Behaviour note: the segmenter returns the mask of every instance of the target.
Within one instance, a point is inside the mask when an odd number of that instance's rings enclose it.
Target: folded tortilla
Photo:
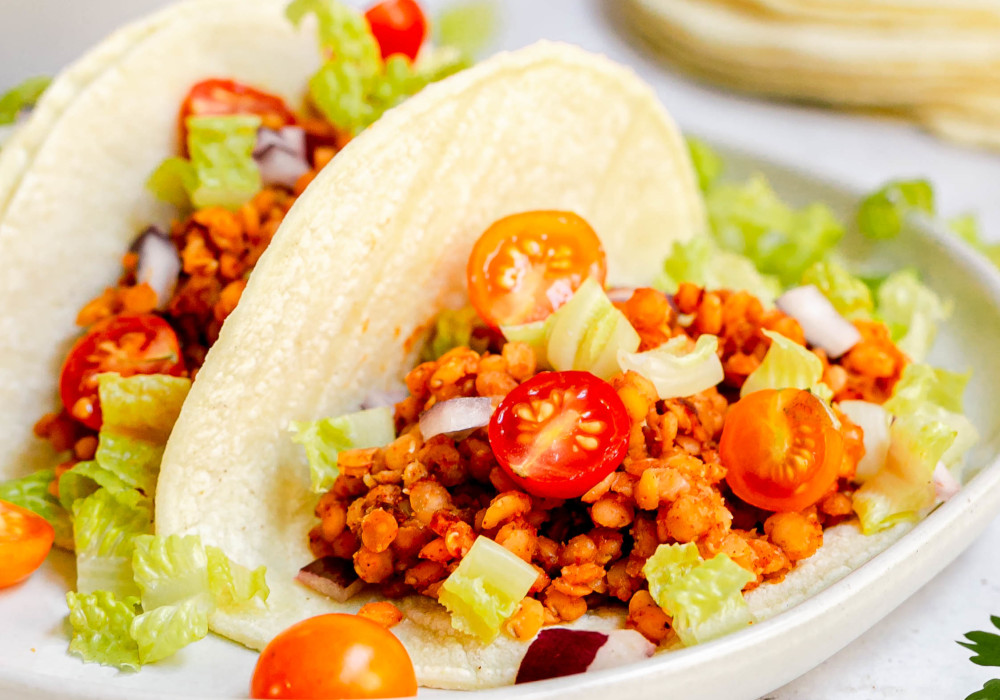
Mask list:
[[[79,331],[74,322],[80,307],[118,279],[123,254],[142,228],[151,223],[170,225],[171,211],[145,190],[146,179],[162,160],[177,152],[177,110],[192,84],[210,77],[231,77],[298,101],[305,92],[305,84],[320,62],[310,30],[296,31],[283,15],[285,0],[195,0],[174,6],[117,32],[54,80],[30,117],[0,151],[0,384],[0,479],[18,476],[54,462],[50,446],[32,435],[32,423],[58,405],[57,384],[61,362]]]

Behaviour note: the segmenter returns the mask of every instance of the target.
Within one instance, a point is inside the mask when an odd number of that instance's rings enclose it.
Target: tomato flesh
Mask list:
[[[297,122],[295,116],[281,97],[258,90],[250,86],[229,79],[210,79],[198,83],[193,86],[182,104],[179,118],[182,148],[186,154],[187,142],[187,117],[195,116],[256,115],[262,117],[262,126],[275,129]]]
[[[153,314],[121,314],[95,324],[71,349],[63,365],[59,383],[61,400],[68,413],[83,424],[96,430],[100,428],[102,419],[98,398],[97,376],[104,372],[115,372],[125,377],[140,374],[166,374],[178,376],[184,373],[178,338],[169,324],[163,319]]]
[[[584,494],[618,467],[627,451],[630,422],[624,403],[609,384],[586,371],[542,372],[515,388],[506,396],[492,416],[489,428],[489,440],[499,465],[526,492],[540,497],[573,498]]]
[[[378,42],[383,60],[394,54],[406,55],[411,61],[416,58],[427,34],[427,20],[419,4],[413,0],[386,0],[371,7],[365,14],[371,28],[372,33]]]
[[[727,470],[726,481],[736,496],[748,503],[762,509],[775,512],[798,511],[812,505],[829,492],[836,482],[843,457],[843,439],[822,402],[810,392],[796,389],[754,391],[731,406],[726,416],[719,447],[721,461]]]
[[[599,238],[587,222],[576,214],[560,211],[532,211],[512,215],[501,219],[488,228],[475,244],[467,265],[467,279],[470,301],[482,318],[492,326],[523,324],[544,319],[569,299],[580,285],[590,276],[603,284],[606,274],[606,257]]]
[[[400,641],[387,629],[372,621],[355,615],[341,614],[328,614],[307,619],[288,628],[270,642],[259,657],[251,683],[251,698],[283,698],[336,700],[354,698],[393,698],[414,696],[417,690],[414,668],[407,652]]]
[[[45,519],[31,511],[6,501],[0,501],[0,570],[0,588],[11,586],[25,579],[41,566],[52,546],[54,539],[54,529]]]

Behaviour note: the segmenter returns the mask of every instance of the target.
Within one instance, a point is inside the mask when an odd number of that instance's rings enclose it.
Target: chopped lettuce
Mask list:
[[[264,566],[251,570],[230,560],[221,549],[211,546],[205,546],[208,563],[209,586],[218,608],[230,611],[253,606],[266,601],[269,595],[269,588],[266,582]]]
[[[199,599],[189,598],[172,605],[162,606],[136,616],[130,627],[130,634],[137,644],[140,661],[144,664],[156,662],[172,655],[189,644],[204,638],[208,633],[208,613]]]
[[[132,507],[143,501],[145,497],[122,479],[118,474],[103,467],[95,460],[76,463],[70,470],[63,473],[59,480],[58,486],[60,502],[67,511],[72,512],[76,504],[102,488],[124,506]]]
[[[706,642],[745,627],[751,623],[750,611],[742,595],[742,588],[755,579],[754,574],[741,567],[724,554],[719,554],[707,561],[702,560],[695,544],[661,544],[642,568],[649,583],[650,594],[660,607],[672,617],[672,627],[686,646]]]
[[[660,399],[665,399],[690,396],[717,385],[724,377],[724,371],[718,356],[718,337],[706,334],[699,337],[693,349],[688,347],[690,341],[685,337],[675,337],[656,348],[642,353],[630,353],[619,351],[618,356],[619,365],[623,371],[635,371],[652,382]]]
[[[861,202],[857,216],[857,223],[860,230],[865,236],[875,239],[889,239],[898,236],[901,231],[905,219],[909,212],[918,211],[933,215],[935,210],[933,190],[929,182],[921,180],[891,182],[869,195]]]
[[[73,546],[73,533],[69,512],[62,507],[58,499],[48,490],[55,477],[55,472],[51,469],[44,469],[23,477],[0,482],[0,499],[25,508],[45,518],[54,528],[56,545],[70,550]]]
[[[685,242],[674,243],[670,254],[665,261],[663,271],[653,284],[656,288],[668,293],[675,293],[681,282],[693,283],[707,290],[727,289],[746,291],[754,295],[766,306],[772,306],[775,298],[781,293],[781,286],[776,278],[761,274],[750,259],[722,249],[711,238],[704,236],[697,236]]]
[[[552,369],[548,359],[547,350],[551,325],[545,320],[537,321],[524,324],[501,326],[500,330],[507,341],[525,343],[534,351],[538,367],[542,369]]]
[[[77,555],[77,591],[85,594],[100,590],[108,591],[121,598],[140,595],[133,578],[132,557],[136,536],[152,532],[152,504],[147,500],[134,504],[123,503],[109,490],[102,488],[74,504],[75,547]]]
[[[14,123],[22,111],[33,106],[48,87],[51,82],[51,77],[39,76],[26,79],[0,96],[0,126]]]
[[[138,645],[129,630],[136,616],[139,603],[137,596],[120,599],[109,591],[97,591],[91,594],[68,592],[66,597],[70,612],[69,621],[73,631],[69,650],[87,662],[95,662],[124,670],[137,671],[140,666]]]
[[[939,323],[950,317],[951,305],[943,301],[929,288],[920,282],[915,270],[901,270],[888,276],[878,289],[878,315],[886,324],[899,348],[915,361],[919,362],[925,359],[931,348]]]
[[[337,466],[339,453],[344,450],[380,447],[392,442],[396,438],[392,407],[386,406],[361,411],[337,417],[305,422],[293,422],[290,426],[293,441],[304,446],[310,469],[311,489],[314,493],[324,493],[331,488],[339,472]]]
[[[474,308],[468,306],[457,310],[446,309],[438,314],[430,337],[421,354],[423,361],[429,361],[436,360],[451,349],[462,346],[471,347],[480,351],[485,351],[485,344],[480,344],[479,348],[474,347],[473,332],[475,328],[483,325]]]
[[[159,374],[124,377],[114,373],[107,373],[98,376],[100,402],[103,420],[102,430],[158,443],[165,443],[179,414],[191,386],[190,379]]]
[[[689,155],[697,177],[700,189],[705,193],[717,182],[724,170],[724,160],[702,140],[688,136],[686,140]]]
[[[451,614],[452,626],[457,630],[477,637],[485,643],[492,642],[499,633],[501,624],[512,615],[539,575],[533,567],[505,548],[487,537],[480,536],[441,587],[438,600]]]
[[[611,303],[599,282],[589,278],[576,291],[571,299],[553,313],[547,321],[549,327],[546,353],[548,362],[558,371],[581,370],[587,371],[605,380],[619,372],[618,359],[619,352],[632,353],[640,346],[640,337],[623,313]]]
[[[472,0],[464,3],[450,5],[437,16],[433,24],[435,35],[435,43],[440,46],[447,46],[456,49],[468,60],[472,60],[486,49],[496,35],[500,19],[500,6],[495,0]]]
[[[843,227],[824,204],[814,203],[799,210],[793,209],[780,200],[763,176],[758,175],[741,184],[722,183],[711,188],[705,196],[709,219],[715,239],[723,249],[748,257],[762,274],[776,276],[784,286],[796,285],[808,267],[828,255],[843,235]]]
[[[768,389],[798,388],[810,391],[825,401],[829,401],[832,393],[828,386],[822,382],[823,368],[821,360],[806,348],[778,333],[764,330],[764,334],[771,339],[772,343],[760,365],[746,379],[741,389],[740,396],[745,396],[753,392]]]
[[[948,227],[957,235],[996,266],[1000,267],[1000,243],[989,243],[983,240],[978,221],[974,215],[966,214],[954,218],[948,221]]]
[[[854,276],[838,263],[831,261],[818,261],[811,266],[803,273],[802,285],[812,284],[817,287],[841,315],[850,320],[871,318],[874,310],[874,303],[871,290],[863,280]]]

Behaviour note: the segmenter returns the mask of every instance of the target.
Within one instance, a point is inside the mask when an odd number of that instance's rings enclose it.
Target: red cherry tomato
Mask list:
[[[54,528],[42,517],[24,508],[5,501],[0,501],[0,588],[11,586],[27,578],[41,565],[51,548],[54,538]]]
[[[262,125],[272,129],[277,129],[296,122],[295,116],[281,97],[264,92],[232,80],[222,79],[210,79],[198,83],[192,87],[182,105],[179,116],[181,143],[186,152],[187,144],[186,118],[195,116],[259,115],[262,119]]]
[[[514,389],[504,398],[494,413],[489,426],[489,440],[497,461],[512,479],[527,492],[540,497],[569,498],[581,496],[616,469],[626,453],[631,424],[624,404],[610,384],[586,371],[542,372]]]
[[[810,392],[796,389],[754,391],[731,406],[726,416],[719,447],[721,460],[727,471],[726,480],[735,495],[747,503],[769,511],[798,511],[815,503],[829,491],[837,480],[844,449],[843,440],[822,402]]]
[[[251,684],[251,698],[281,698],[337,700],[360,698],[396,698],[416,695],[417,687],[413,665],[402,643],[388,630],[375,622],[355,615],[328,614],[307,619],[288,628],[272,640],[260,655]]]
[[[177,337],[170,325],[160,317],[152,314],[124,314],[109,318],[94,325],[71,349],[63,365],[59,383],[61,400],[68,413],[83,424],[95,430],[100,429],[102,418],[98,398],[97,375],[106,372],[116,372],[125,377],[140,374],[167,374],[177,376],[183,374],[184,368]]]
[[[418,3],[413,0],[385,0],[369,8],[365,14],[374,36],[378,42],[383,60],[393,54],[402,54],[412,60],[416,58],[427,34],[427,20]]]
[[[603,284],[606,273],[606,257],[599,238],[587,222],[574,213],[558,211],[531,211],[508,216],[494,223],[477,241],[468,261],[467,278],[470,301],[484,320],[494,326],[520,324],[543,320],[568,300],[579,286],[590,276]]]

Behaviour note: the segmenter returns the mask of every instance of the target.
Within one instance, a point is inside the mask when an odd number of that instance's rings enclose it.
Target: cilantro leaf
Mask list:
[[[985,682],[983,689],[975,692],[967,696],[966,700],[1000,700],[1000,679],[993,679]]]
[[[957,641],[957,643],[971,650],[976,653],[970,659],[973,663],[983,666],[1000,666],[1000,635],[991,632],[973,631],[965,635],[968,642]],[[995,628],[1000,629],[1000,616],[991,616],[991,621]],[[1000,695],[995,696],[1000,700]]]

